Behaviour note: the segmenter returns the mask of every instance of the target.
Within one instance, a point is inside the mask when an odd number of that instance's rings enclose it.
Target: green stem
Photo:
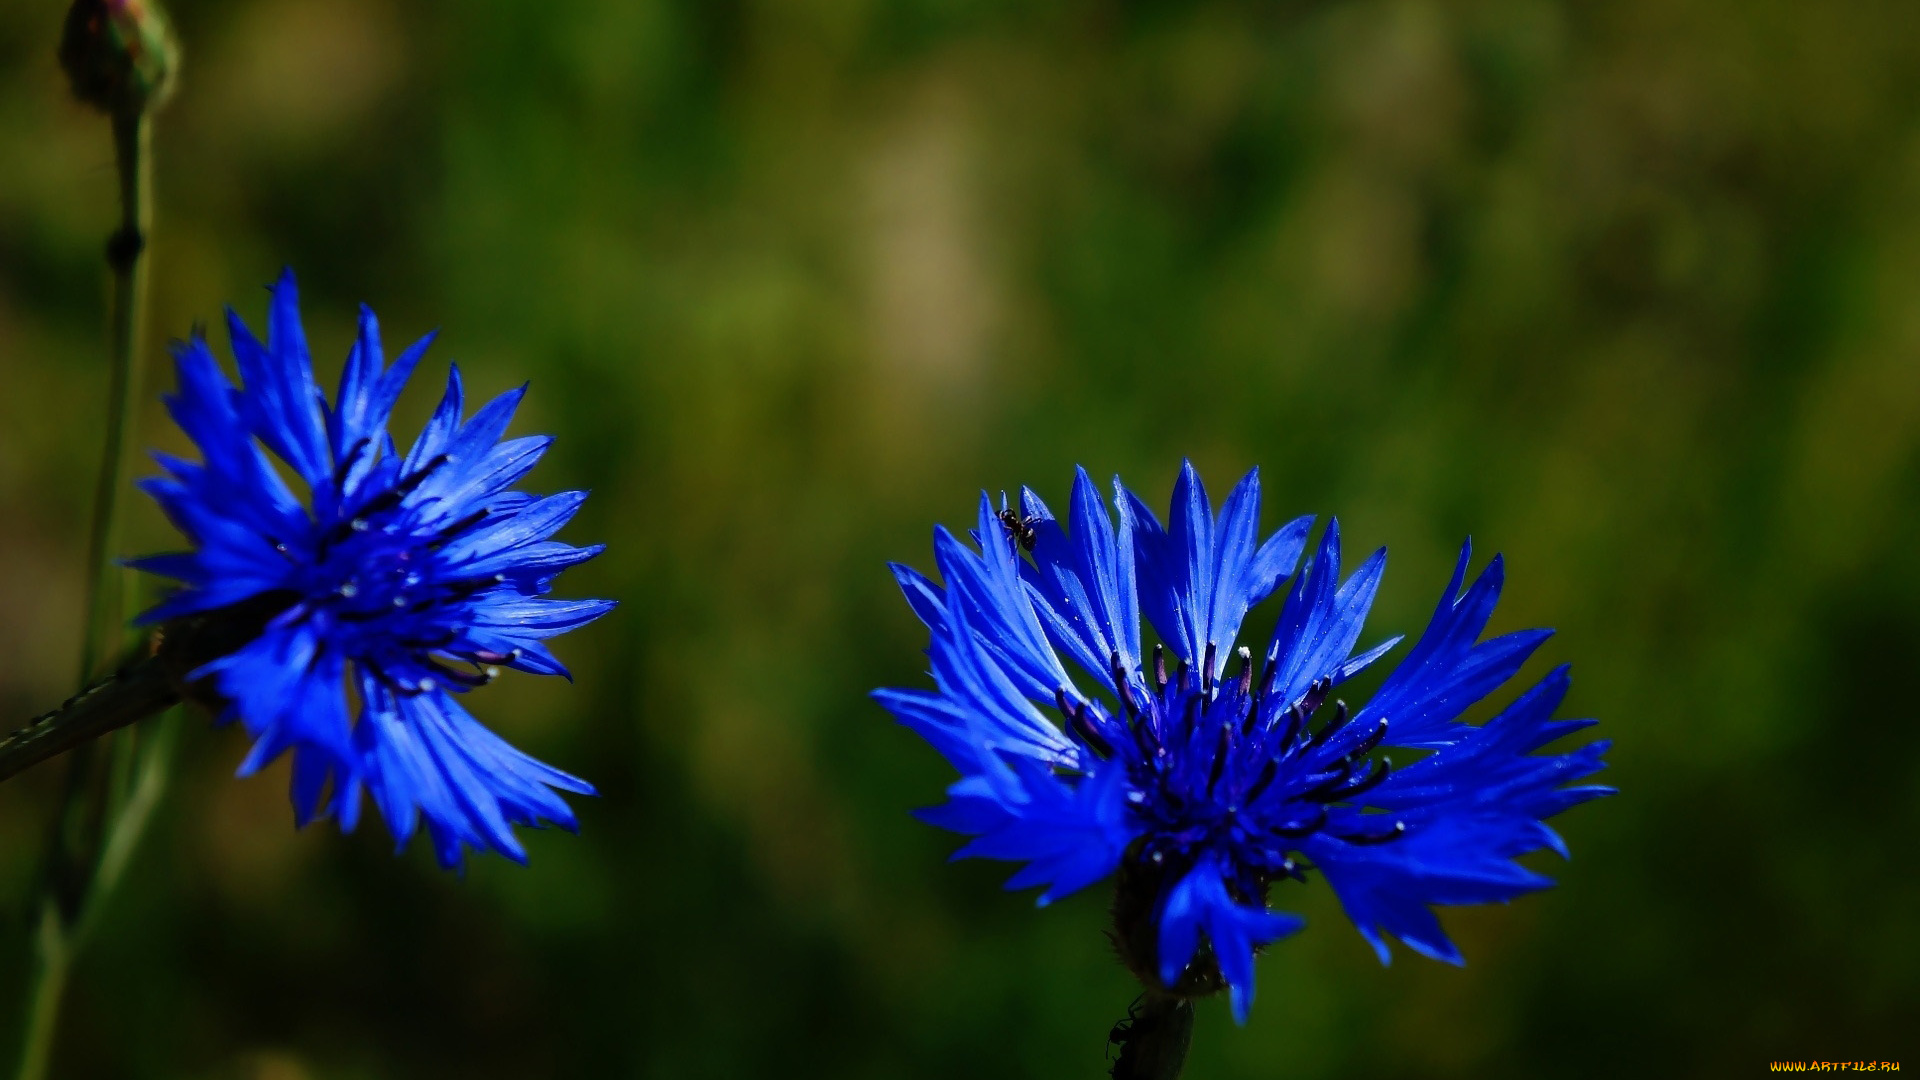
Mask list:
[[[83,931],[106,896],[110,895],[131,858],[164,791],[170,775],[174,746],[177,740],[182,710],[175,708],[165,713],[144,730],[138,756],[132,758],[131,775],[119,805],[112,815],[101,849],[90,894],[76,924]]]
[[[18,1075],[21,1080],[39,1080],[46,1075],[61,998],[67,979],[70,957],[67,936],[57,904],[50,897],[41,904],[35,942],[35,961],[23,1042],[23,1051]]]
[[[131,732],[122,731],[113,752],[118,766],[102,759],[97,743],[89,742],[72,752],[63,802],[55,822],[38,905],[39,921],[34,941],[34,962],[18,1080],[44,1080],[52,1051],[62,996],[85,916],[97,909],[127,860],[163,784],[171,741],[160,737],[136,770]],[[110,371],[105,443],[94,498],[86,555],[86,602],[79,685],[84,686],[119,648],[126,622],[122,569],[116,561],[119,497],[126,478],[127,432],[132,417],[147,291],[147,261],[144,257],[151,217],[150,122],[143,109],[121,108],[111,114],[122,211],[120,225],[108,242],[107,258],[113,282],[110,318]],[[112,790],[116,781],[129,786],[127,791]]]
[[[80,684],[85,686],[108,655],[118,652],[113,639],[125,625],[121,568],[115,560],[119,497],[126,476],[126,439],[137,382],[139,339],[144,322],[147,291],[147,260],[143,258],[151,217],[151,124],[146,115],[115,113],[112,119],[123,219],[108,244],[108,263],[113,276],[110,381],[105,442],[95,493],[87,551],[87,601]]]

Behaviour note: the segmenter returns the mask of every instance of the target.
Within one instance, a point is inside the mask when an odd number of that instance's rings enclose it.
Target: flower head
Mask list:
[[[457,366],[426,428],[403,456],[386,428],[394,404],[431,340],[431,334],[386,365],[374,314],[363,307],[356,341],[331,404],[316,385],[290,272],[274,285],[264,345],[231,310],[228,325],[242,385],[231,385],[200,335],[174,349],[179,391],[166,400],[172,417],[201,450],[200,464],[156,454],[167,474],[141,483],[194,546],[193,551],[138,559],[132,565],[182,581],[185,586],[142,618],[154,622],[219,611],[268,612],[264,628],[245,645],[195,672],[256,740],[239,772],[249,775],[288,750],[293,754],[292,800],[299,825],[332,812],[351,830],[369,793],[402,847],[423,820],[442,865],[458,866],[467,847],[526,859],[513,825],[576,827],[574,815],[556,791],[593,794],[590,784],[521,754],[470,716],[455,696],[487,683],[501,666],[548,676],[567,672],[542,642],[608,612],[612,601],[546,599],[556,573],[601,552],[549,540],[583,503],[582,491],[537,498],[511,489],[552,442],[545,435],[500,441],[525,388],[503,394],[463,421],[463,388]],[[286,482],[269,453],[297,478],[305,498]]]
[[[1167,525],[1115,479],[1116,525],[1083,469],[1074,484],[1067,529],[1029,489],[1017,509],[982,498],[973,549],[942,528],[935,532],[935,560],[945,587],[906,566],[893,567],[910,604],[931,630],[934,690],[882,689],[875,696],[961,772],[944,805],[922,812],[923,820],[975,837],[959,854],[1025,862],[1007,887],[1044,886],[1043,904],[1117,873],[1114,937],[1131,969],[1148,985],[1186,998],[1229,988],[1238,1020],[1253,1000],[1253,951],[1300,928],[1301,918],[1267,910],[1270,885],[1320,872],[1385,963],[1389,936],[1434,959],[1462,962],[1430,907],[1500,901],[1552,883],[1512,860],[1543,847],[1567,853],[1544,819],[1611,788],[1567,785],[1604,767],[1604,740],[1551,756],[1532,752],[1593,721],[1552,719],[1569,683],[1560,667],[1481,725],[1461,722],[1462,712],[1507,682],[1551,632],[1533,629],[1479,641],[1503,584],[1499,556],[1464,590],[1467,547],[1427,629],[1367,704],[1350,711],[1331,691],[1392,650],[1398,638],[1355,652],[1386,561],[1383,548],[1342,581],[1338,522],[1327,525],[1315,555],[1294,575],[1313,520],[1300,517],[1261,540],[1257,470],[1238,483],[1217,519],[1190,464],[1180,472]],[[1291,577],[1271,640],[1257,652],[1238,641],[1243,618]],[[1424,755],[1394,768],[1384,749],[1403,748]],[[1142,648],[1142,614],[1163,643]]]

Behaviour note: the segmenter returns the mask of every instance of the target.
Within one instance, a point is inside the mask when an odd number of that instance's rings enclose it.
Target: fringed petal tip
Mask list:
[[[502,394],[463,422],[464,388],[457,366],[450,369],[440,406],[404,456],[388,429],[392,408],[437,332],[427,334],[387,366],[377,315],[363,304],[333,402],[316,382],[290,267],[270,285],[264,334],[258,334],[229,306],[225,318],[238,381],[220,367],[199,328],[173,351],[178,390],[166,398],[170,414],[200,452],[199,463],[156,454],[164,474],[140,482],[192,544],[188,552],[129,560],[125,565],[178,580],[182,586],[141,618],[147,624],[203,614],[268,593],[291,598],[278,617],[246,644],[195,669],[188,679],[215,678],[226,719],[238,719],[255,739],[241,771],[254,772],[290,749],[295,752],[294,813],[300,825],[334,814],[350,830],[368,794],[402,846],[424,825],[441,863],[455,866],[468,849],[525,859],[515,827],[579,827],[560,793],[592,794],[592,786],[522,755],[467,716],[441,688],[473,690],[500,668],[568,676],[543,642],[611,612],[614,602],[547,599],[557,573],[601,554],[602,545],[577,548],[549,539],[578,509],[583,492],[539,499],[510,487],[536,463],[552,439],[536,435],[501,441],[526,386]],[[348,716],[346,680],[354,679],[363,711]]]
[[[915,813],[920,820],[973,837],[956,854],[1023,863],[1006,887],[1042,887],[1040,907],[1119,868],[1131,924],[1114,928],[1129,965],[1149,982],[1209,984],[1187,965],[1216,962],[1240,1022],[1253,1002],[1253,955],[1262,944],[1298,930],[1301,920],[1233,899],[1265,894],[1260,883],[1319,871],[1384,963],[1391,938],[1444,963],[1464,962],[1433,913],[1436,906],[1501,902],[1552,883],[1513,860],[1532,851],[1568,848],[1544,820],[1612,788],[1573,784],[1603,767],[1604,741],[1559,754],[1534,752],[1586,725],[1551,718],[1566,688],[1564,671],[1551,676],[1484,725],[1460,717],[1512,679],[1552,631],[1528,629],[1481,640],[1504,584],[1505,560],[1496,554],[1469,585],[1469,541],[1425,630],[1401,654],[1372,699],[1352,714],[1329,693],[1404,643],[1398,635],[1356,652],[1387,561],[1382,547],[1342,578],[1340,522],[1330,519],[1308,558],[1313,517],[1299,516],[1262,538],[1259,519],[1260,473],[1250,469],[1216,510],[1190,461],[1183,461],[1164,520],[1115,477],[1110,510],[1078,469],[1065,517],[1056,517],[1029,488],[995,502],[983,491],[970,546],[943,527],[935,529],[936,578],[896,563],[890,568],[914,612],[929,628],[934,690],[882,690],[875,698],[961,770],[945,804]],[[1283,597],[1271,644],[1262,652],[1237,644],[1251,607],[1278,592]],[[1388,746],[1426,751],[1401,767],[1379,751]],[[1163,640],[1148,659],[1141,647],[1143,618]]]

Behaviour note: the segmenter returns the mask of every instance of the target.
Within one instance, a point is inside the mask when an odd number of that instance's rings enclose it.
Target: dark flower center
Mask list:
[[[330,524],[316,524],[315,536],[304,552],[276,539],[272,546],[296,566],[303,616],[319,625],[323,641],[366,669],[398,693],[426,692],[441,685],[460,690],[485,684],[491,677],[490,664],[512,661],[516,656],[482,652],[454,657],[474,665],[473,673],[450,667],[434,657],[458,641],[466,601],[507,581],[504,573],[462,578],[440,552],[445,546],[482,524],[489,514],[483,508],[445,525],[424,528],[418,521],[419,508],[403,506],[404,499],[450,459],[443,454]],[[336,471],[336,484],[343,483],[361,448],[357,446]]]
[[[1328,702],[1333,680],[1320,679],[1291,701],[1280,700],[1274,664],[1259,679],[1249,650],[1239,649],[1237,670],[1217,684],[1210,674],[1218,665],[1211,644],[1197,673],[1183,662],[1170,674],[1162,646],[1155,647],[1144,700],[1116,652],[1111,659],[1122,715],[1113,717],[1097,705],[1070,703],[1064,689],[1056,699],[1070,732],[1098,758],[1122,761],[1128,770],[1131,810],[1145,831],[1124,857],[1114,900],[1114,940],[1129,965],[1152,985],[1159,985],[1154,966],[1158,899],[1208,851],[1222,857],[1228,893],[1241,904],[1263,906],[1271,882],[1286,878],[1304,881],[1310,866],[1295,854],[1304,838],[1323,833],[1352,844],[1388,843],[1406,832],[1404,822],[1382,816],[1379,825],[1356,826],[1355,802],[1388,778],[1390,763],[1372,755],[1388,731],[1385,719],[1359,731],[1343,702]],[[1211,953],[1204,948],[1170,991],[1187,996],[1210,993],[1224,985]]]
[[[1063,691],[1058,701],[1071,731],[1100,758],[1122,757],[1129,769],[1134,811],[1148,828],[1147,858],[1158,852],[1189,857],[1200,848],[1223,847],[1241,861],[1269,872],[1294,873],[1283,853],[1305,836],[1328,830],[1330,807],[1354,801],[1387,779],[1390,763],[1370,756],[1389,726],[1383,719],[1363,733],[1350,728],[1346,703],[1334,701],[1330,717],[1316,729],[1313,722],[1327,702],[1333,681],[1321,679],[1292,701],[1280,702],[1274,686],[1277,669],[1271,665],[1257,684],[1250,650],[1238,649],[1238,671],[1217,685],[1209,674],[1216,666],[1215,646],[1209,645],[1198,676],[1183,661],[1170,675],[1162,646],[1154,646],[1150,693],[1140,702],[1116,652],[1112,658],[1125,721],[1107,717],[1089,706],[1068,704]],[[1384,843],[1405,831],[1397,821],[1376,829],[1331,832],[1349,843]]]

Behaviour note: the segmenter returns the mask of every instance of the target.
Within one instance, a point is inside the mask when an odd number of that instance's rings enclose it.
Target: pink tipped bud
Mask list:
[[[128,116],[141,114],[162,102],[171,88],[180,55],[168,21],[156,0],[75,0],[69,11],[58,56],[78,99],[108,112]]]

